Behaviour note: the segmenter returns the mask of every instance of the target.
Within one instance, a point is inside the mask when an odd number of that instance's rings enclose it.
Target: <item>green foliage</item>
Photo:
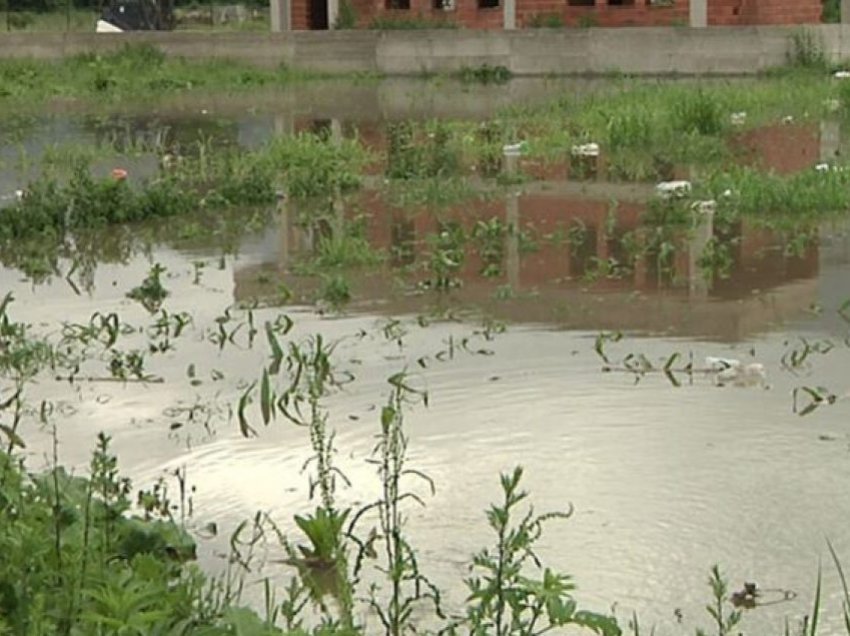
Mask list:
[[[428,237],[428,241],[430,248],[430,256],[429,263],[433,277],[430,282],[434,289],[445,291],[460,284],[457,275],[465,261],[465,246],[467,239],[465,232],[459,224],[446,223],[439,232]]]
[[[357,14],[352,1],[350,0],[340,0],[338,15],[335,24],[336,29],[341,30],[354,29],[357,25]]]
[[[151,269],[147,277],[143,280],[142,284],[134,288],[127,293],[127,297],[137,301],[141,304],[151,313],[157,312],[165,299],[169,294],[168,290],[162,285],[161,276],[167,269],[157,262]]]
[[[673,110],[674,120],[674,128],[676,132],[690,133],[707,136],[718,136],[723,132],[728,115],[729,109],[720,100],[716,94],[701,90],[685,92],[674,104]]]
[[[477,67],[465,67],[460,70],[458,74],[461,81],[467,83],[492,84],[503,84],[508,82],[513,76],[512,72],[506,67],[501,65],[492,66],[486,63]]]
[[[262,70],[227,61],[190,62],[181,58],[167,57],[155,45],[126,45],[115,52],[101,54],[87,53],[54,62],[7,59],[0,61],[0,105],[7,99],[16,103],[30,103],[34,100],[73,96],[98,101],[127,101],[148,100],[166,93],[214,89],[241,90],[253,90],[258,86],[283,86],[311,76],[282,69]]]
[[[101,434],[93,455],[88,478],[71,476],[59,466],[28,476],[19,460],[6,452],[0,453],[0,547],[4,554],[0,567],[0,627],[13,634],[136,634],[179,633],[184,634],[227,633],[228,620],[219,619],[220,612],[205,601],[205,579],[193,565],[185,564],[194,558],[194,541],[169,518],[146,520],[130,516],[130,482],[119,476],[115,458],[109,452],[109,438]]]
[[[352,297],[349,282],[342,274],[331,274],[324,277],[322,287],[319,293],[319,299],[325,302],[334,310],[338,310],[350,302]]]
[[[822,13],[822,22],[827,23],[838,23],[841,19],[841,5],[840,0],[822,0],[823,4]]]
[[[565,23],[561,15],[553,13],[536,13],[530,19],[527,25],[531,28],[563,28]]]
[[[310,134],[302,134],[294,136],[278,138],[271,142],[263,151],[263,162],[275,171],[280,171],[285,184],[287,195],[295,199],[310,198],[332,199],[336,196],[358,189],[361,182],[361,171],[368,159],[368,154],[358,142],[347,139],[333,140]]]
[[[460,170],[461,161],[457,138],[446,124],[439,122],[431,122],[422,130],[418,130],[409,122],[402,122],[387,125],[388,146],[386,175],[394,179],[416,179],[445,178],[453,176]]]
[[[496,543],[490,548],[485,548],[473,557],[472,574],[466,582],[470,592],[466,622],[470,634],[501,636],[530,636],[569,625],[580,627],[604,636],[619,636],[621,632],[614,618],[579,609],[572,595],[574,587],[569,576],[542,566],[534,550],[542,534],[544,524],[549,520],[569,517],[566,513],[535,514],[531,508],[524,512],[517,510],[529,495],[519,487],[524,470],[516,468],[512,473],[501,474],[501,484],[504,497],[501,503],[491,505],[487,513],[488,522],[496,537]],[[529,568],[542,572],[539,579],[528,575]]]
[[[736,633],[736,628],[742,617],[742,612],[738,609],[725,614],[724,607],[730,600],[728,593],[728,583],[719,570],[719,566],[715,565],[712,569],[708,582],[712,592],[712,604],[706,605],[706,610],[714,621],[718,636],[730,636]],[[698,629],[697,636],[707,636],[708,632]]]
[[[816,69],[824,69],[827,65],[826,55],[825,55],[823,43],[817,32],[810,29],[801,28],[794,31],[790,39],[790,45],[788,55],[788,62],[790,66]]]
[[[382,16],[375,17],[369,25],[369,28],[375,30],[411,30],[434,29],[455,29],[459,27],[456,23],[446,19],[430,19],[422,16],[412,17]]]

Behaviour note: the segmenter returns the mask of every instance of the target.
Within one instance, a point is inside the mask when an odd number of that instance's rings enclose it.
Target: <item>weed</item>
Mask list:
[[[334,27],[339,30],[352,29],[356,28],[357,24],[357,13],[351,0],[340,0],[338,15]]]
[[[169,295],[168,290],[162,285],[161,276],[167,269],[157,262],[151,269],[147,277],[143,280],[142,284],[134,288],[127,293],[127,297],[137,301],[141,304],[151,313],[158,312],[165,298]]]
[[[810,29],[801,28],[794,31],[790,38],[790,46],[788,54],[788,63],[793,66],[806,68],[823,69],[826,67],[827,63],[822,41],[816,32]]]
[[[533,14],[528,23],[529,28],[563,28],[565,25],[562,15],[551,13]]]
[[[730,600],[728,593],[728,583],[721,573],[719,568],[716,564],[712,569],[708,582],[712,592],[712,603],[705,608],[715,623],[717,636],[730,636],[735,633],[735,629],[742,619],[742,611],[736,610],[725,613],[724,607]],[[701,630],[697,630],[697,636],[708,636],[708,632]]]
[[[507,67],[499,65],[493,66],[488,64],[484,64],[478,67],[465,67],[460,70],[458,74],[460,81],[467,83],[494,84],[502,84],[507,83],[511,79],[513,75]]]
[[[532,508],[522,513],[518,509],[529,495],[519,487],[524,471],[518,467],[511,473],[502,474],[500,479],[504,498],[501,503],[492,505],[487,513],[488,522],[496,537],[496,544],[491,548],[482,550],[474,556],[471,576],[465,581],[470,593],[468,610],[465,622],[471,634],[516,635],[529,636],[569,625],[583,628],[605,636],[618,636],[621,632],[615,620],[611,617],[579,609],[572,595],[574,588],[570,577],[542,566],[534,550],[536,544],[542,535],[544,524],[550,520],[569,517],[571,513],[552,513],[536,516]],[[543,572],[539,579],[528,576],[527,569],[532,565]]]

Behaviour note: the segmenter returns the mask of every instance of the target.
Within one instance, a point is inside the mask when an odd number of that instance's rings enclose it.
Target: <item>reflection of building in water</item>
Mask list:
[[[292,274],[292,264],[314,252],[321,241],[339,235],[355,216],[363,218],[363,232],[370,245],[389,254],[389,265],[379,273],[346,272],[356,303],[390,313],[414,312],[444,296],[435,293],[392,295],[394,277],[404,270],[409,282],[433,282],[434,272],[431,261],[437,235],[457,229],[463,237],[464,258],[454,274],[463,284],[447,296],[462,304],[484,306],[496,316],[513,321],[554,322],[575,328],[659,331],[734,340],[761,331],[776,323],[804,315],[817,300],[819,263],[817,243],[810,243],[790,255],[781,237],[745,222],[731,227],[715,227],[712,214],[693,212],[692,225],[672,232],[646,224],[645,214],[654,195],[653,185],[600,182],[601,171],[586,182],[555,181],[526,184],[517,192],[432,213],[395,209],[379,192],[367,190],[345,208],[337,204],[323,219],[304,225],[296,222],[297,207],[290,202],[282,208],[277,253],[265,264],[236,271],[236,296],[243,300],[264,292],[257,282],[261,270],[277,270],[291,288],[307,297],[317,282]],[[822,156],[817,129],[785,127],[747,133],[752,147],[760,149],[762,164],[784,172],[805,168]],[[729,276],[706,276],[706,257],[713,256],[717,271]],[[775,139],[789,129],[795,142],[790,148]],[[718,242],[727,247],[719,256],[710,252]]]

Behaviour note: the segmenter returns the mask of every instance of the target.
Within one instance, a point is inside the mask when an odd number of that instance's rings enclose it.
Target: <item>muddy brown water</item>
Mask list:
[[[302,303],[254,309],[256,325],[286,312],[295,322],[291,340],[318,333],[339,343],[334,359],[357,380],[326,400],[337,435],[338,462],[353,484],[338,493],[343,503],[370,502],[378,490],[372,467],[365,462],[373,447],[390,375],[406,367],[430,396],[430,406],[409,412],[410,465],[427,473],[437,485],[425,508],[411,508],[409,529],[423,567],[457,608],[471,553],[490,541],[483,510],[499,496],[497,473],[522,463],[536,507],[541,511],[574,507],[572,519],[550,525],[539,550],[548,563],[574,575],[581,602],[601,611],[613,604],[624,625],[633,610],[660,634],[678,634],[709,623],[702,607],[708,599],[707,576],[710,565],[721,563],[736,590],[745,581],[798,594],[793,601],[756,610],[744,618],[746,633],[781,633],[783,617],[797,618],[809,612],[819,557],[826,557],[826,536],[841,554],[850,554],[848,401],[841,399],[802,418],[793,412],[792,391],[801,386],[825,386],[841,398],[849,391],[848,325],[836,311],[850,296],[850,242],[846,227],[823,227],[818,240],[794,255],[785,255],[783,238],[748,226],[740,228],[731,277],[712,284],[693,265],[699,242],[684,245],[670,281],[639,270],[617,280],[587,281],[566,244],[543,239],[571,218],[602,227],[611,195],[604,182],[591,188],[560,181],[465,208],[471,218],[515,215],[538,236],[537,249],[525,250],[506,239],[503,266],[497,276],[486,277],[472,252],[459,275],[464,285],[446,294],[419,289],[392,267],[351,275],[354,302],[339,316]],[[258,438],[242,439],[232,412],[245,385],[257,379],[268,355],[261,335],[251,347],[243,330],[223,349],[210,341],[217,320],[228,307],[268,296],[269,285],[283,281],[304,299],[316,286],[293,265],[314,247],[311,229],[297,225],[293,207],[278,210],[268,228],[243,237],[236,254],[223,255],[216,245],[159,244],[120,263],[99,263],[89,291],[72,288],[59,274],[36,286],[13,268],[0,269],[0,290],[14,293],[11,315],[55,336],[62,322],[87,322],[93,312],[117,312],[127,324],[147,325],[152,317],[124,295],[144,278],[154,261],[167,267],[168,312],[190,312],[194,322],[169,353],[150,357],[150,371],[166,380],[160,384],[82,382],[71,385],[43,377],[30,389],[29,400],[57,403],[60,460],[83,471],[98,430],[110,433],[122,467],[139,488],[184,467],[193,486],[194,525],[219,524],[219,537],[202,541],[202,562],[210,571],[220,571],[229,530],[261,509],[291,530],[291,515],[310,509],[302,466],[310,451],[305,431],[279,421],[264,429],[253,412]],[[733,357],[766,365],[767,386],[718,388],[709,376],[682,377],[678,388],[660,374],[604,373],[593,343],[600,330],[626,334],[606,351],[615,362],[632,352],[660,362],[676,351],[699,362],[707,356]],[[387,250],[404,231],[390,231],[398,216],[375,207],[365,232],[373,246]],[[242,131],[258,128],[257,140],[274,133],[274,121],[233,115],[216,125],[248,145]],[[837,347],[794,370],[782,363],[802,339],[833,342]],[[43,464],[50,441],[32,418],[24,432],[32,465]],[[428,261],[426,235],[438,227],[427,214],[413,222],[414,264]],[[839,586],[831,567],[825,567],[827,629],[838,628]],[[257,600],[261,575],[285,580],[286,566],[271,564],[249,575],[248,596]],[[84,118],[51,118],[52,125],[75,134],[89,125]],[[482,315],[506,323],[506,332],[482,339]],[[402,321],[404,347],[382,334],[392,316]],[[471,338],[470,351],[445,352],[464,338]],[[55,138],[58,131],[38,124],[32,134]],[[608,247],[601,238],[591,245],[594,255],[606,256]],[[195,364],[199,385],[187,376],[188,365]],[[420,326],[418,315],[443,315]],[[622,205],[622,223],[628,223],[630,205]],[[244,320],[245,311],[233,310],[234,321]],[[644,194],[631,192],[634,208]]]

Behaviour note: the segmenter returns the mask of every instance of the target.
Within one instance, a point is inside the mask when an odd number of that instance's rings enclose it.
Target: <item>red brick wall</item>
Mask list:
[[[517,0],[517,24],[520,28],[530,26],[536,18],[555,16],[566,26],[596,26],[609,27],[634,26],[687,25],[689,17],[689,0],[673,0],[672,6],[658,6],[651,0],[631,0],[633,4],[609,5],[609,0],[595,0],[595,6],[571,6],[568,0]],[[821,0],[708,0],[708,23],[714,26],[815,23],[820,22],[821,12]],[[410,0],[410,10],[387,10],[385,0],[351,0],[357,14],[359,27],[368,27],[377,16],[452,22],[466,28],[500,29],[502,25],[502,7],[490,8],[478,8],[478,0],[455,0],[455,10],[434,9],[434,0]],[[309,29],[309,0],[292,0],[292,19],[294,29]]]

